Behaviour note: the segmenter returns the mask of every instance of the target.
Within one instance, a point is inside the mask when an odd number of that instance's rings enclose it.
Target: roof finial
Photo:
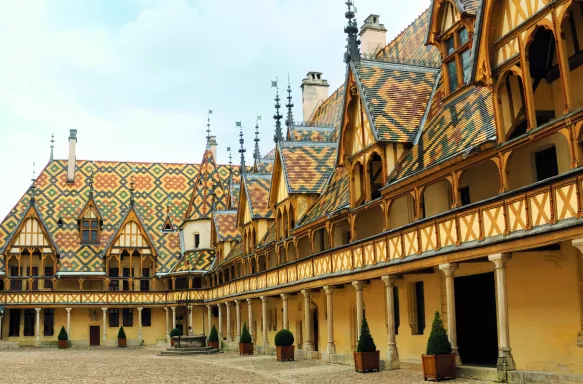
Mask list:
[[[241,156],[241,174],[243,174],[246,172],[245,159],[245,153],[246,151],[244,147],[243,129],[242,126],[241,121],[237,121],[235,126],[240,128],[240,132],[239,136],[240,136],[239,142],[241,146],[242,147],[238,150]]]
[[[50,150],[50,162],[52,162],[54,158],[54,140],[54,133],[53,135],[52,133],[50,143],[51,141]]]
[[[254,155],[253,155],[255,162],[259,161],[261,156],[260,155],[259,140],[260,142],[259,135],[259,126],[258,121],[262,120],[261,119],[261,115],[257,115],[255,130],[255,136],[254,143],[255,141]]]
[[[88,183],[89,187],[89,197],[90,199],[93,198],[93,185],[95,169],[95,163],[93,160],[92,165],[90,168],[90,172],[91,172]]]
[[[345,16],[348,21],[347,25],[344,29],[344,31],[347,35],[347,50],[344,56],[345,63],[349,63],[351,61],[358,61],[360,58],[360,53],[359,48],[360,42],[357,37],[358,29],[357,23],[355,18],[356,8],[354,5],[353,0],[347,0],[345,4],[346,4],[348,9]]]
[[[33,205],[35,204],[36,184],[35,185],[36,181],[35,174],[36,174],[35,169],[35,162],[33,162],[33,167],[32,176],[32,180],[31,178],[32,183],[30,189],[30,195],[31,193],[30,200],[30,204]]]
[[[281,128],[281,124],[280,120],[282,119],[282,116],[279,111],[280,107],[281,107],[280,102],[278,85],[278,81],[276,77],[276,80],[271,82],[272,83],[271,87],[275,87],[276,89],[275,105],[276,111],[274,118],[276,122],[275,126],[275,130],[274,141],[276,144],[282,141],[283,137]]]
[[[229,156],[229,175],[228,183],[229,187],[232,183],[232,152],[230,147],[227,147],[227,149]]]
[[[135,183],[134,180],[134,176],[132,173],[130,180],[130,207],[133,207],[135,203],[134,198],[134,187]]]
[[[294,105],[292,102],[290,78],[288,72],[288,87],[287,91],[288,95],[287,98],[288,102],[287,102],[286,106],[288,110],[287,115],[286,124],[288,131],[289,134],[291,134],[291,130],[293,125],[293,114],[292,109]]]
[[[207,147],[210,147],[210,115],[212,114],[212,110],[209,109],[208,111],[207,118],[207,128],[206,133],[207,131],[207,138],[206,136],[207,142]]]

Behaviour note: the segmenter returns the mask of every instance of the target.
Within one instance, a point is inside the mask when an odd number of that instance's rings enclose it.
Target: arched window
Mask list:
[[[513,71],[508,71],[500,77],[496,88],[500,119],[499,120],[504,130],[505,140],[510,140],[525,133],[528,126],[526,110],[524,88],[522,78]]]
[[[571,110],[576,110],[583,107],[583,89],[579,86],[575,86],[575,84],[581,84],[583,77],[583,2],[572,2],[572,4],[566,12],[561,24],[561,34],[563,46],[566,53],[570,72],[569,75],[571,85]]]
[[[371,200],[373,200],[381,197],[380,189],[382,188],[383,184],[383,170],[382,159],[380,155],[375,152],[371,157],[368,166],[368,172],[371,196]]]
[[[352,184],[353,198],[354,206],[357,207],[361,205],[365,202],[364,190],[363,177],[363,166],[358,162],[354,164],[352,174]]]

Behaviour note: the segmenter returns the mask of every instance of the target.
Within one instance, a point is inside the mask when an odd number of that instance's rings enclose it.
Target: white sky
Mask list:
[[[55,159],[66,158],[68,154],[67,138],[71,127],[78,130],[77,159],[199,163],[205,143],[207,110],[212,109],[212,132],[217,136],[219,162],[228,163],[227,146],[232,147],[234,160],[238,164],[238,133],[234,121],[243,119],[248,159],[252,157],[255,114],[264,116],[260,124],[262,155],[273,147],[273,91],[269,82],[279,76],[280,88],[287,86],[287,75],[290,75],[295,106],[294,118],[301,121],[301,81],[309,70],[323,71],[332,92],[344,81],[345,67],[344,0],[73,0],[19,0],[0,2],[0,165],[0,221],[29,187],[34,161],[38,173],[49,160],[51,132],[55,134]],[[390,41],[429,6],[430,0],[357,0],[359,27],[368,14],[379,13]]]

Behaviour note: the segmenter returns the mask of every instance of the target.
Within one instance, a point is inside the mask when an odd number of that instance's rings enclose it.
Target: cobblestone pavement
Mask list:
[[[163,357],[156,355],[162,348],[118,349],[78,349],[66,350],[21,348],[13,350],[0,350],[0,370],[3,383],[160,383],[329,383],[340,384],[373,383],[380,382],[396,384],[423,383],[421,373],[404,370],[384,371],[378,373],[358,374],[352,367],[307,360],[281,363],[272,356],[240,356],[234,353],[200,356]],[[448,383],[465,384],[481,384],[485,382],[472,380],[458,379]]]

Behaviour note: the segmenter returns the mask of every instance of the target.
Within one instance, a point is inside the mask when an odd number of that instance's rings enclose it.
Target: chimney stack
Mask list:
[[[380,15],[371,14],[366,18],[362,27],[359,33],[362,53],[366,55],[373,55],[386,46],[386,33],[387,31],[383,24],[380,23]]]
[[[217,144],[216,137],[215,135],[211,135],[209,141],[209,146],[214,158],[216,164],[218,162],[217,155]]]
[[[67,181],[74,184],[75,179],[76,161],[76,157],[77,129],[71,129],[69,139],[69,152],[67,172]]]
[[[301,86],[302,90],[303,118],[304,121],[308,121],[318,106],[328,98],[328,92],[329,86],[328,81],[322,78],[322,73],[320,72],[311,71],[307,73],[306,78],[302,80]]]

